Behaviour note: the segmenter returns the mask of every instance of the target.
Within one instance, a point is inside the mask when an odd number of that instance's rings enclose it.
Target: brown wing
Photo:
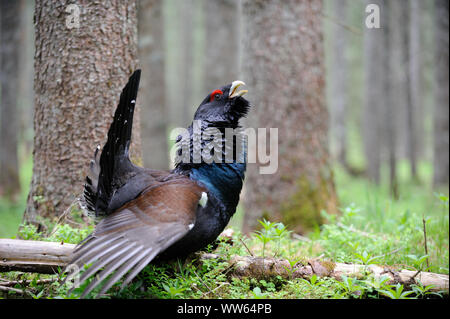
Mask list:
[[[95,231],[90,235],[75,249],[72,261],[69,265],[76,265],[76,269],[82,270],[85,264],[93,264],[81,275],[80,284],[103,267],[103,269],[87,287],[81,297],[85,296],[104,280],[110,273],[115,272],[102,288],[100,294],[104,293],[116,282],[128,272],[129,273],[123,283],[122,288],[132,280],[153,258],[186,234],[193,226],[199,201],[205,189],[183,175],[162,181],[156,182],[145,190],[139,197],[129,202],[101,221],[96,227]],[[72,275],[77,275],[78,271]]]

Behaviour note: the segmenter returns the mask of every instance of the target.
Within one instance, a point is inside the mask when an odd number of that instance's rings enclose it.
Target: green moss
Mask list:
[[[329,273],[332,273],[334,270],[336,266],[336,264],[332,261],[327,260],[323,260],[319,262],[321,263],[321,265],[326,268]]]
[[[330,178],[332,178],[328,172],[327,176],[321,176],[319,182],[313,182],[309,180],[307,176],[303,175],[298,178],[296,182],[296,190],[281,206],[279,212],[279,218],[284,224],[298,232],[305,233],[312,230],[315,227],[323,223],[323,218],[320,211],[324,210],[328,213],[336,213],[336,196],[334,192],[334,187],[330,187]]]

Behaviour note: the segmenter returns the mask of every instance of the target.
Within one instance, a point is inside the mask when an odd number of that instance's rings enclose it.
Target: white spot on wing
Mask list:
[[[206,192],[202,192],[201,199],[199,201],[199,205],[203,207],[205,207],[208,201],[208,196]]]
[[[134,100],[132,100],[131,103],[134,104],[137,102]]]
[[[192,223],[188,225],[189,230],[190,230],[194,227],[194,223]]]

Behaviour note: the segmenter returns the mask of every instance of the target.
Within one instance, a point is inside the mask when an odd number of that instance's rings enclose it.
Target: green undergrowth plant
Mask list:
[[[220,257],[200,260],[199,254],[194,254],[185,259],[163,263],[157,262],[150,264],[125,288],[121,289],[122,280],[115,284],[102,298],[179,298],[184,299],[227,298],[371,298],[441,298],[447,296],[447,292],[435,292],[432,286],[424,286],[419,282],[409,286],[390,284],[388,276],[376,277],[369,271],[369,265],[385,265],[397,270],[404,269],[448,273],[448,240],[441,239],[444,246],[436,253],[439,238],[437,222],[445,226],[446,217],[431,215],[425,219],[428,253],[425,253],[423,224],[425,218],[408,210],[395,216],[388,214],[383,226],[375,225],[364,207],[351,203],[341,209],[341,216],[322,214],[327,222],[308,236],[295,236],[283,223],[266,220],[259,221],[261,229],[247,236],[235,229],[231,239],[222,238],[204,250]],[[61,284],[57,279],[58,275],[44,275],[11,272],[0,274],[2,280],[23,280],[12,287],[25,291],[21,294],[12,291],[0,294],[4,298],[78,298],[93,278],[88,280],[69,294],[71,283]],[[252,256],[257,257],[286,259],[290,266],[286,266],[287,278],[278,277],[260,279],[235,277],[228,261],[235,256]],[[313,258],[366,265],[368,270],[357,277],[343,276],[340,280],[314,275],[309,278],[293,278],[295,267],[300,264],[305,265]],[[48,231],[39,233],[34,225],[25,224],[19,229],[18,238],[73,243],[77,243],[93,231],[93,224],[85,224],[79,228],[50,220],[46,225]],[[441,194],[434,197],[443,213],[448,209],[448,198]],[[99,287],[86,297],[94,299],[99,291]]]
[[[231,241],[222,240],[204,250],[221,258],[202,259],[200,263],[199,254],[190,255],[186,260],[175,260],[163,263],[157,262],[150,264],[125,288],[121,289],[121,281],[117,283],[103,296],[97,296],[100,286],[89,294],[86,298],[128,298],[132,299],[151,298],[203,299],[212,298],[252,298],[256,299],[275,298],[434,298],[443,297],[444,293],[431,291],[432,287],[419,284],[408,287],[388,284],[388,277],[377,278],[368,272],[359,278],[342,276],[341,280],[314,275],[309,278],[283,278],[279,276],[264,279],[235,277],[228,261],[234,255],[249,256],[249,249],[262,255],[262,243],[258,236],[252,236],[243,241],[244,235],[238,231],[234,231]],[[69,294],[68,292],[71,287],[70,281],[62,285],[57,279],[59,275],[43,275],[12,272],[6,274],[7,279],[12,280],[32,281],[32,283],[16,284],[14,288],[26,291],[24,295],[13,292],[3,293],[2,297],[13,298],[79,298],[83,290],[91,282],[92,278],[83,283]],[[266,226],[261,231],[270,239],[266,244],[265,251],[266,257],[276,256],[288,260],[292,270],[298,262],[304,263],[309,247],[314,246],[314,241],[303,241],[294,239],[282,224],[265,221],[260,222]],[[60,240],[75,241],[83,237],[85,233],[66,225],[55,230],[51,237],[40,238],[33,227],[23,227],[22,235],[32,239],[62,241]],[[357,256],[354,252],[362,249],[361,243],[348,246],[348,258],[365,262],[369,266],[373,260],[368,253],[364,254],[364,250]],[[415,259],[410,255],[411,267],[423,267],[423,256]],[[294,249],[302,252],[304,260],[294,259]],[[41,279],[54,279],[49,284]],[[322,236],[327,234],[326,226]],[[0,275],[4,280],[4,273]],[[317,252],[315,247],[312,251]]]

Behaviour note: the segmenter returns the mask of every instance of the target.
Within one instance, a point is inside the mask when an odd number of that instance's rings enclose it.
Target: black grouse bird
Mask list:
[[[248,91],[237,89],[245,83],[236,81],[212,92],[202,101],[194,116],[194,121],[188,129],[189,134],[186,138],[178,137],[178,155],[182,154],[182,148],[188,146],[188,153],[181,161],[179,156],[174,170],[170,171],[153,170],[136,166],[129,160],[129,154],[134,110],[136,102],[141,71],[137,70],[130,77],[120,96],[120,100],[107,136],[107,140],[99,157],[99,146],[91,163],[91,174],[86,179],[84,194],[84,202],[88,210],[103,218],[97,225],[93,233],[83,240],[74,251],[70,265],[77,270],[71,274],[72,279],[87,265],[92,264],[81,275],[80,284],[96,273],[96,276],[85,289],[82,298],[110,276],[98,294],[103,294],[122,277],[126,275],[122,287],[126,285],[150,262],[156,258],[163,260],[176,257],[181,257],[203,248],[214,241],[223,230],[236,210],[244,178],[245,169],[246,145],[239,151],[237,134],[227,141],[226,128],[239,129],[239,120],[247,115],[250,105],[242,96]],[[215,161],[195,160],[195,142],[199,135],[215,127],[221,133],[219,139],[223,147],[220,153],[222,160],[230,153],[230,144],[234,153],[232,160],[219,162]],[[204,139],[200,145],[204,146],[208,139]],[[196,130],[195,122],[200,123]]]

